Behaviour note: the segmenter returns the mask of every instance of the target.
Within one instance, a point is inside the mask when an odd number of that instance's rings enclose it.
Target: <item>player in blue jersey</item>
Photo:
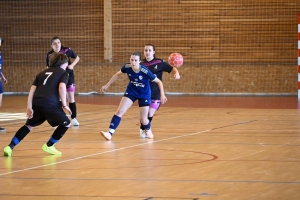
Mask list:
[[[76,118],[77,116],[77,112],[75,100],[75,75],[73,70],[75,65],[79,62],[80,58],[79,57],[72,49],[68,47],[64,47],[61,43],[60,39],[56,36],[52,38],[51,37],[50,43],[52,50],[46,54],[46,66],[49,67],[49,56],[55,52],[60,52],[65,54],[68,58],[69,59],[68,64],[69,64],[66,70],[68,72],[69,76],[69,80],[67,84],[67,90],[69,106],[72,112],[71,119],[72,126],[79,126],[79,123]],[[73,59],[73,62],[71,62],[71,59]]]
[[[55,155],[61,155],[61,152],[57,150],[54,146],[63,136],[71,125],[70,121],[63,109],[71,113],[70,108],[66,104],[66,85],[68,82],[68,73],[65,71],[68,65],[68,57],[61,53],[54,53],[50,58],[49,67],[38,74],[34,80],[29,92],[27,106],[27,116],[28,118],[24,126],[20,128],[12,139],[9,145],[4,148],[4,156],[12,157],[12,151],[16,145],[18,145],[33,128],[40,125],[47,120],[48,123],[53,127],[57,126],[49,140],[41,148],[46,152]]]
[[[151,97],[150,81],[157,83],[160,90],[160,100],[162,104],[166,103],[167,99],[164,93],[163,83],[148,69],[144,66],[140,64],[141,58],[141,54],[138,52],[132,52],[130,59],[130,64],[126,64],[122,67],[120,71],[113,75],[109,82],[101,88],[101,92],[105,92],[112,83],[118,79],[120,75],[126,73],[130,81],[129,82],[127,88],[116,112],[112,118],[111,121],[108,132],[101,131],[101,135],[107,140],[111,140],[112,136],[120,123],[122,117],[137,99],[138,101],[140,117],[140,121],[145,129],[145,133],[150,140],[154,137],[151,128],[150,122],[148,119],[148,114]]]
[[[151,44],[148,44],[144,46],[144,53],[145,59],[142,60],[141,64],[145,66],[162,81],[163,72],[173,73],[175,80],[180,79],[180,76],[178,71],[177,68],[171,66],[166,62],[161,59],[155,57],[155,46]],[[151,91],[152,95],[151,96],[151,101],[148,116],[148,120],[151,122],[153,118],[155,111],[159,109],[161,103],[160,98],[160,90],[158,86],[155,82],[151,82]],[[146,138],[147,136],[145,132],[144,125],[143,127],[141,123],[140,130],[140,137],[142,138]]]
[[[3,90],[2,82],[6,84],[7,82],[7,80],[4,75],[2,71],[3,64],[2,60],[2,56],[1,47],[4,41],[0,36],[0,107],[2,106]],[[2,132],[6,131],[6,129],[2,127],[0,127],[0,131]]]

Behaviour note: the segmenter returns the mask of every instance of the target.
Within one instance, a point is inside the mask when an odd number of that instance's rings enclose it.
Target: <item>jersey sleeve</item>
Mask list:
[[[130,64],[125,64],[121,69],[120,71],[123,73],[127,73],[127,69],[130,68]]]
[[[67,85],[69,78],[68,73],[66,72],[64,73],[63,74],[60,79],[60,82],[62,82],[66,84]]]
[[[172,70],[174,68],[167,63],[168,62],[162,61],[162,65],[161,63],[162,67],[162,71],[164,71],[170,73]]]
[[[146,68],[142,68],[148,71],[146,74],[151,81],[153,81],[157,76],[151,72],[148,68],[144,67]]]
[[[67,55],[67,56],[73,58],[74,60],[77,56],[77,54],[70,48],[68,48]]]
[[[38,86],[38,76],[36,76],[32,84],[32,85],[37,86]]]

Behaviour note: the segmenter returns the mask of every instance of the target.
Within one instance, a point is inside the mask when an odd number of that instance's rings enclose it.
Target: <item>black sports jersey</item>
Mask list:
[[[59,88],[59,84],[62,82],[66,84],[67,84],[68,80],[68,73],[63,69],[59,67],[49,67],[43,71],[38,74],[33,82],[32,86],[33,85],[37,86],[36,90],[33,97],[33,104],[37,106],[58,105],[60,103]]]
[[[142,60],[141,64],[145,66],[162,81],[162,78],[163,72],[167,72],[169,73],[172,71],[173,67],[171,66],[166,62],[161,59],[157,58],[152,59],[154,60],[148,61],[145,59]],[[153,82],[150,83],[151,90],[152,96],[151,94],[151,99],[159,100],[160,98],[160,91],[158,86],[157,83]]]

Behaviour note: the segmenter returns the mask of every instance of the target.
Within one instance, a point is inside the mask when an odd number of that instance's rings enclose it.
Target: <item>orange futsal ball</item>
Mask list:
[[[183,56],[179,53],[173,53],[169,56],[168,61],[168,63],[173,67],[175,67],[180,68],[178,67],[182,66],[183,62]]]

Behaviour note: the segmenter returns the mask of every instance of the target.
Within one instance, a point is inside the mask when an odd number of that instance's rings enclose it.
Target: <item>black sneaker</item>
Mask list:
[[[5,132],[7,130],[5,128],[1,127],[0,128],[0,132]]]

